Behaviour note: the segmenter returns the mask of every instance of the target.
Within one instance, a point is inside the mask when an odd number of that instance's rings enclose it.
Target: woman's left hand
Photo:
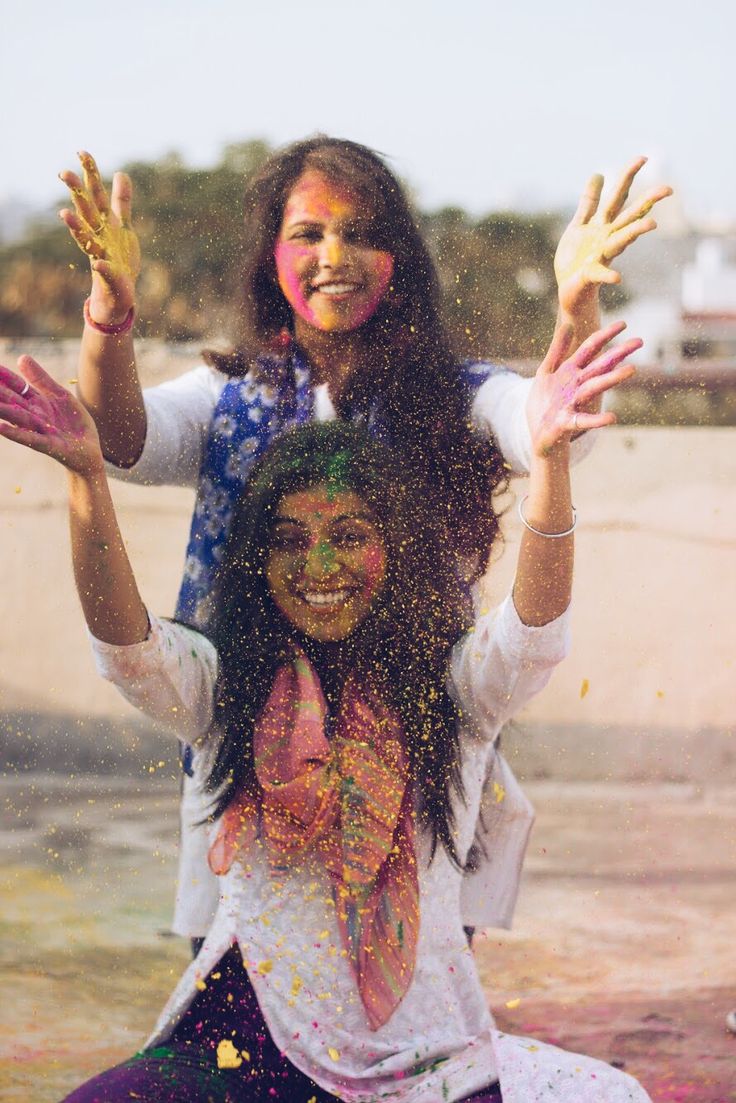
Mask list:
[[[28,355],[19,357],[18,364],[20,375],[0,365],[0,435],[55,459],[69,470],[84,476],[94,475],[104,470],[104,465],[98,435],[93,420],[78,400],[64,387],[51,378],[35,360]]]
[[[601,175],[594,175],[588,183],[572,220],[563,233],[555,254],[554,266],[562,319],[574,319],[576,314],[588,307],[600,284],[620,283],[621,275],[610,267],[610,262],[625,251],[638,237],[656,228],[656,221],[648,216],[655,204],[673,193],[670,187],[662,186],[651,189],[638,200],[626,206],[632,183],[647,159],[641,156],[631,164],[623,174],[613,194],[605,206],[599,209],[604,180]]]
[[[591,335],[572,355],[568,356],[573,334],[571,325],[559,327],[545,358],[537,371],[527,403],[527,414],[533,453],[538,456],[549,456],[557,447],[569,444],[573,436],[586,430],[614,424],[617,418],[613,412],[589,412],[585,408],[605,392],[630,378],[636,371],[633,365],[623,363],[628,356],[642,346],[640,338],[633,338],[607,350],[606,345],[625,329],[625,323],[617,322]]]

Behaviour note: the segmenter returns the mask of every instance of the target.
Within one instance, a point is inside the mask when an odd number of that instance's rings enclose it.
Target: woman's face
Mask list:
[[[359,495],[349,490],[336,490],[326,483],[285,495],[279,503],[271,529],[266,571],[268,587],[275,604],[290,623],[303,634],[321,642],[334,642],[347,638],[369,613],[384,586],[386,570],[386,548],[376,520]]]
[[[388,288],[393,274],[394,262],[390,253],[373,247],[371,243],[371,219],[357,195],[346,186],[335,184],[317,170],[307,170],[296,182],[287,201],[275,248],[275,259],[279,286],[295,313],[295,333],[299,340],[299,328],[305,325],[329,333],[345,333],[358,328],[372,316]]]

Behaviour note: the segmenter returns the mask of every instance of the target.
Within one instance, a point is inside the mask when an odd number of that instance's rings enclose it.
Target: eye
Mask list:
[[[270,537],[270,550],[288,551],[292,552],[303,551],[308,547],[308,540],[306,536],[297,529],[287,528],[273,530]]]
[[[315,226],[306,226],[295,229],[289,236],[289,240],[296,240],[311,243],[319,241],[322,235],[321,229]]]
[[[351,243],[371,247],[375,247],[375,230],[371,222],[364,221],[349,224],[345,226],[343,233],[344,240]]]
[[[351,549],[363,547],[375,540],[375,534],[368,530],[357,526],[343,528],[334,534],[331,541],[335,547],[346,549]]]

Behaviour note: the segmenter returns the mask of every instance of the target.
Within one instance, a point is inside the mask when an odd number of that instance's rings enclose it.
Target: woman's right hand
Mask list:
[[[53,380],[34,359],[27,355],[19,357],[18,364],[20,375],[0,365],[0,435],[53,458],[69,470],[85,477],[97,475],[105,469],[98,434],[93,420],[79,401],[65,388]]]
[[[89,153],[82,151],[79,155],[83,171],[83,179],[69,171],[61,172],[60,177],[70,190],[74,211],[64,207],[59,213],[78,246],[89,257],[92,273],[92,286],[89,307],[90,318],[102,325],[116,325],[124,321],[135,304],[135,285],[140,269],[140,249],[138,239],[131,224],[132,183],[127,174],[119,172],[114,175],[110,198],[102,182],[96,163]]]

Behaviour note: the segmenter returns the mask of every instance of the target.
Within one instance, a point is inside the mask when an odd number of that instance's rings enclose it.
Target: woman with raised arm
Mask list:
[[[136,482],[197,486],[197,497],[177,615],[195,625],[206,625],[213,573],[226,539],[233,506],[259,456],[288,426],[332,419],[367,420],[373,431],[401,451],[410,466],[421,473],[472,578],[483,569],[496,524],[489,500],[509,472],[527,473],[531,455],[526,412],[538,384],[489,364],[461,365],[452,350],[440,311],[438,276],[400,184],[376,153],[354,142],[319,137],[296,143],[274,154],[248,185],[245,200],[245,256],[241,332],[232,354],[205,352],[206,365],[142,394],[137,378],[132,331],[140,253],[132,222],[132,183],[124,173],[116,173],[109,197],[90,154],[81,154],[83,174],[63,173],[75,206],[60,215],[91,262],[92,288],[86,307],[79,374],[81,399],[96,420],[110,474]],[[628,192],[645,159],[639,158],[623,173],[608,203],[601,204],[602,176],[592,177],[555,257],[560,324],[573,326],[573,349],[597,327],[599,286],[620,280],[609,263],[655,224],[648,212],[670,189],[657,187],[629,205]],[[217,884],[208,872],[196,759],[186,751],[180,878],[173,930],[196,939],[205,936],[217,903]],[[468,925],[508,925],[514,901],[500,911],[489,905],[493,872],[482,844],[480,867],[465,883],[464,903]],[[588,413],[598,409],[596,399],[578,413],[573,454],[581,455],[590,445]],[[518,794],[521,835],[532,817],[511,773],[498,780]]]
[[[74,1090],[66,1103],[119,1103],[130,1100],[237,1103],[254,1100],[469,1101],[484,1103],[646,1103],[648,1096],[632,1078],[595,1060],[495,1030],[461,926],[460,895],[463,868],[472,842],[488,761],[502,723],[543,686],[566,649],[575,520],[570,494],[569,447],[579,408],[632,374],[624,359],[641,344],[635,339],[605,350],[622,325],[599,332],[569,357],[570,331],[561,331],[541,368],[529,412],[532,452],[529,492],[520,507],[524,528],[512,594],[493,612],[472,618],[445,529],[420,476],[361,428],[337,423],[284,433],[259,462],[236,509],[220,567],[210,624],[211,637],[149,614],[139,594],[116,523],[94,424],[80,404],[27,357],[18,362],[22,376],[0,368],[0,435],[54,457],[68,468],[74,570],[99,669],[129,700],[199,748],[210,798],[209,862],[220,883],[220,904],[204,945],[179,982],[142,1053]],[[492,841],[502,859],[506,843],[502,814]],[[613,414],[588,414],[596,427],[613,423]]]

